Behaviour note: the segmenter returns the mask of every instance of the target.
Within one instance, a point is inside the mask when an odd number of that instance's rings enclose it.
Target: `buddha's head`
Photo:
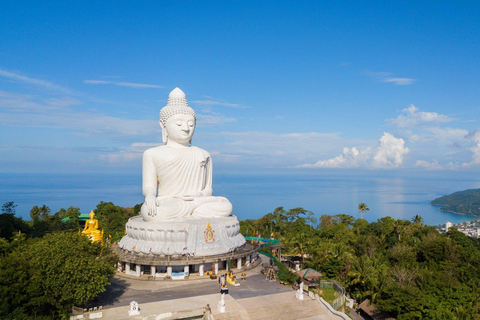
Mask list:
[[[94,219],[95,215],[94,211],[92,209],[89,216],[91,218],[89,219]]]
[[[160,110],[160,125],[162,129],[162,140],[165,144],[170,139],[181,144],[191,143],[191,140],[194,132],[196,121],[196,115],[193,109],[189,107],[185,94],[182,90],[177,87],[169,94],[168,104]]]

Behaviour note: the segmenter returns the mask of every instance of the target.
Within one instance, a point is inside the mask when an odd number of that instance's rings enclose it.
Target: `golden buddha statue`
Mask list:
[[[92,210],[90,214],[90,218],[85,222],[85,226],[83,232],[82,230],[82,234],[85,234],[90,240],[94,242],[98,241],[102,241],[103,237],[103,229],[102,231],[98,230],[99,226],[98,225],[98,220],[94,219],[95,215],[94,211]]]

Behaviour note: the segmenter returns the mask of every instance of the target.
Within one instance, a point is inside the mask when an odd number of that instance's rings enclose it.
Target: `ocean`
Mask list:
[[[457,223],[477,219],[477,217],[441,212],[438,207],[431,206],[429,202],[440,196],[466,189],[480,188],[480,179],[475,179],[473,174],[460,176],[452,174],[447,177],[434,174],[419,174],[401,175],[385,172],[370,172],[359,174],[332,172],[319,174],[308,172],[300,174],[290,172],[283,174],[257,174],[253,175],[227,174],[215,174],[213,183],[214,195],[225,196],[232,202],[234,209],[233,213],[241,220],[248,219],[257,219],[281,206],[286,209],[302,207],[315,213],[316,217],[344,213],[359,219],[358,204],[362,202],[366,203],[370,210],[365,213],[365,218],[371,222],[385,216],[409,220],[417,214],[421,216],[426,224],[433,225],[443,224],[447,221]],[[141,174],[60,174],[0,173],[0,204],[15,201],[17,216],[29,220],[30,209],[35,205],[47,205],[53,213],[60,209],[75,206],[85,213],[95,208],[100,201],[111,202],[119,206],[130,207],[143,202],[141,183]]]

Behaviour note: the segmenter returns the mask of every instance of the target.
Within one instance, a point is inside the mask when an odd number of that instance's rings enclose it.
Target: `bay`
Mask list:
[[[315,213],[317,217],[342,213],[359,218],[358,203],[365,202],[371,210],[365,213],[365,218],[371,222],[385,216],[409,220],[415,215],[421,215],[426,224],[433,225],[443,224],[447,221],[457,223],[477,219],[477,217],[441,212],[438,207],[431,206],[430,201],[440,196],[471,188],[480,188],[480,180],[468,175],[458,176],[454,175],[444,176],[430,174],[418,175],[414,174],[404,175],[376,173],[352,174],[335,172],[319,174],[304,173],[258,174],[253,175],[235,174],[214,174],[214,195],[225,196],[232,202],[235,214],[240,219],[256,219],[280,206],[288,209],[298,207],[302,207]],[[75,206],[86,213],[95,208],[100,201],[112,202],[117,205],[127,207],[143,202],[141,183],[141,174],[100,174],[0,173],[0,204],[13,200],[18,206],[16,210],[18,216],[28,220],[30,209],[35,205],[48,205],[53,213],[64,207]]]

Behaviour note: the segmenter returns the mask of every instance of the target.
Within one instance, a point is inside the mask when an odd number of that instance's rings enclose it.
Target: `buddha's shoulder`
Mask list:
[[[194,146],[190,146],[190,147],[192,150],[192,151],[196,152],[200,154],[200,153],[207,157],[211,156],[210,155],[207,151],[198,147]]]
[[[164,153],[165,151],[166,146],[165,145],[161,145],[156,147],[150,148],[144,151],[144,156],[148,156]]]

